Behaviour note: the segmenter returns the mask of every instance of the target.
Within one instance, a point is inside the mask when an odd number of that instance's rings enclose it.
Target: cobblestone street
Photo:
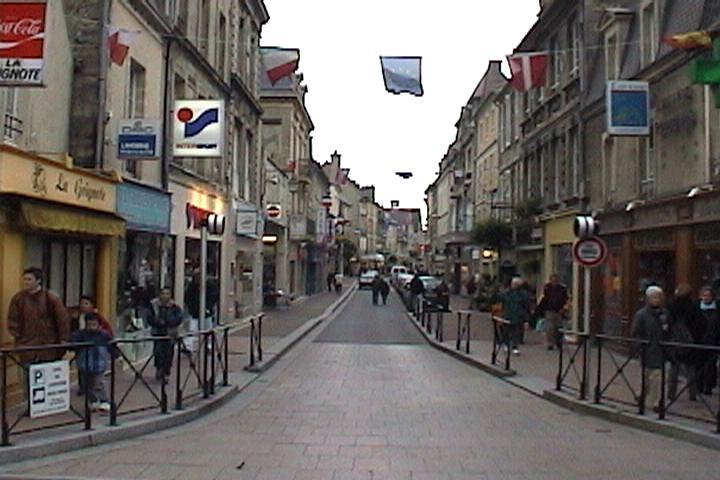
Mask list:
[[[358,292],[325,330],[306,339],[240,396],[209,417],[176,429],[117,444],[5,467],[2,471],[22,474],[2,478],[41,478],[257,479],[509,479],[715,479],[720,455],[714,451],[572,413],[526,393],[432,349],[417,336],[394,293],[388,306],[372,306],[369,292]]]

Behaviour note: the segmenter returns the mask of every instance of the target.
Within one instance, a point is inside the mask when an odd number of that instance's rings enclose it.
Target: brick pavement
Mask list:
[[[93,478],[304,480],[309,479],[430,479],[434,480],[473,479],[527,480],[532,479],[679,479],[708,480],[717,478],[717,452],[567,411],[515,388],[424,345],[394,345],[312,342],[310,337],[279,362],[268,374],[264,384],[256,384],[216,414],[193,424],[126,442],[19,465],[4,469],[29,475]],[[352,318],[360,324],[373,315],[369,309],[366,315]],[[398,317],[405,314],[395,305]]]

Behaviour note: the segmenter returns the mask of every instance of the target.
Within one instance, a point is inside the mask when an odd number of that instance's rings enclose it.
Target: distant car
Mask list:
[[[379,272],[375,270],[369,270],[361,274],[359,282],[359,289],[366,288],[371,288],[374,278],[379,275]]]
[[[397,289],[402,289],[407,286],[408,286],[414,277],[414,275],[409,273],[399,273],[393,283]]]
[[[438,301],[438,296],[435,290],[440,284],[442,282],[442,278],[433,276],[423,275],[419,277],[423,285],[424,289],[423,298],[435,305]],[[412,280],[413,276],[410,276],[410,280],[400,288],[401,297],[407,309],[411,311],[414,309],[412,293],[410,291],[410,283]]]
[[[396,285],[400,274],[405,274],[409,273],[407,267],[400,265],[396,265],[391,268],[391,282]]]

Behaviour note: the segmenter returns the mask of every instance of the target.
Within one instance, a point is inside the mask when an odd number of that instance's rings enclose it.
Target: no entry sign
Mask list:
[[[593,237],[585,239],[578,240],[573,247],[573,256],[575,261],[581,265],[587,267],[595,267],[600,265],[605,261],[607,254],[607,248],[605,243],[598,237]]]

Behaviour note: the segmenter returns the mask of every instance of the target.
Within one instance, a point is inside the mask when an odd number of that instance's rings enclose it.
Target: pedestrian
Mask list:
[[[423,283],[418,273],[416,273],[410,283],[410,291],[412,300],[412,304],[413,310],[417,313],[419,313],[418,307],[418,302],[424,293],[425,288]]]
[[[152,335],[159,337],[175,337],[183,320],[183,314],[182,309],[173,301],[170,287],[165,287],[160,290],[158,298],[152,300],[150,314],[148,322],[152,328]],[[162,380],[166,381],[171,372],[173,357],[173,338],[162,338],[154,341],[154,363],[156,370],[156,380]]]
[[[691,286],[687,284],[679,284],[676,289],[674,298],[667,307],[670,314],[670,341],[674,343],[687,344],[694,344],[700,335],[699,330],[702,321],[697,304],[692,295],[693,291]],[[689,396],[692,401],[696,400],[697,390],[697,371],[703,361],[703,352],[697,349],[677,347],[666,350],[666,357],[670,362],[670,368],[668,380],[668,397],[672,402],[677,396],[677,389],[680,375],[686,377]]]
[[[332,272],[329,272],[326,279],[327,283],[327,287],[329,292],[332,292],[335,282],[335,273],[331,271]]]
[[[520,355],[519,346],[525,323],[529,321],[530,315],[530,308],[529,297],[526,291],[522,287],[523,281],[520,277],[516,277],[511,280],[510,288],[499,296],[502,306],[504,319],[509,322],[504,331],[506,345],[509,345],[515,355]]]
[[[375,275],[372,281],[371,287],[372,293],[372,301],[373,305],[377,305],[381,287],[381,280],[379,275]]]
[[[73,343],[92,343],[93,347],[76,347],[77,354],[75,360],[78,370],[87,385],[88,399],[93,410],[110,411],[110,405],[106,392],[104,377],[110,358],[110,343],[112,339],[112,335],[101,327],[100,316],[96,313],[90,312],[85,315],[83,328],[74,332],[72,336]]]
[[[112,338],[113,334],[113,329],[108,320],[97,311],[93,297],[84,293],[80,298],[79,305],[79,309],[76,316],[73,320],[73,331],[81,331],[85,329],[86,321],[88,315],[94,315],[97,319],[99,323],[100,329],[108,333]],[[85,381],[84,372],[78,368],[78,394],[83,395],[85,391],[84,383]]]
[[[383,304],[383,305],[387,305],[387,299],[389,295],[390,291],[390,287],[388,283],[384,278],[380,278],[380,293],[382,298]]]
[[[720,314],[712,287],[706,286],[701,289],[700,294],[700,300],[698,303],[702,325],[701,330],[701,335],[698,340],[702,345],[713,346],[715,347],[720,346]],[[718,382],[718,371],[717,367],[718,357],[718,353],[708,351],[703,353],[703,357],[698,376],[698,390],[705,395],[711,395]]]
[[[42,270],[33,267],[23,271],[23,289],[11,298],[8,313],[8,329],[15,342],[15,347],[30,347],[65,343],[70,340],[70,320],[67,310],[58,296],[42,286]],[[18,355],[20,362],[26,370],[31,363],[55,361],[64,357],[64,349],[52,349],[23,352]]]
[[[342,280],[343,276],[340,274],[336,274],[334,277],[334,282],[335,292],[339,295],[342,291]]]
[[[450,311],[450,293],[449,288],[445,280],[442,280],[439,285],[435,286],[435,293],[436,293],[439,306],[445,311],[448,312]]]
[[[557,346],[559,347],[562,333],[560,331],[562,324],[563,318],[569,298],[567,287],[559,281],[559,276],[556,274],[552,274],[548,282],[544,287],[543,296],[536,308],[536,315],[544,318],[545,322],[546,346],[548,350],[552,350]]]
[[[631,329],[632,337],[649,342],[644,350],[644,363],[646,371],[645,383],[646,387],[646,404],[651,405],[654,411],[658,411],[661,392],[662,372],[664,365],[664,356],[660,342],[667,341],[670,335],[670,312],[664,307],[665,299],[663,290],[657,286],[649,286],[646,291],[646,305],[637,311],[634,316]]]
[[[471,275],[466,285],[466,289],[468,296],[472,298],[474,295],[477,289],[477,284],[476,284],[474,275]]]

